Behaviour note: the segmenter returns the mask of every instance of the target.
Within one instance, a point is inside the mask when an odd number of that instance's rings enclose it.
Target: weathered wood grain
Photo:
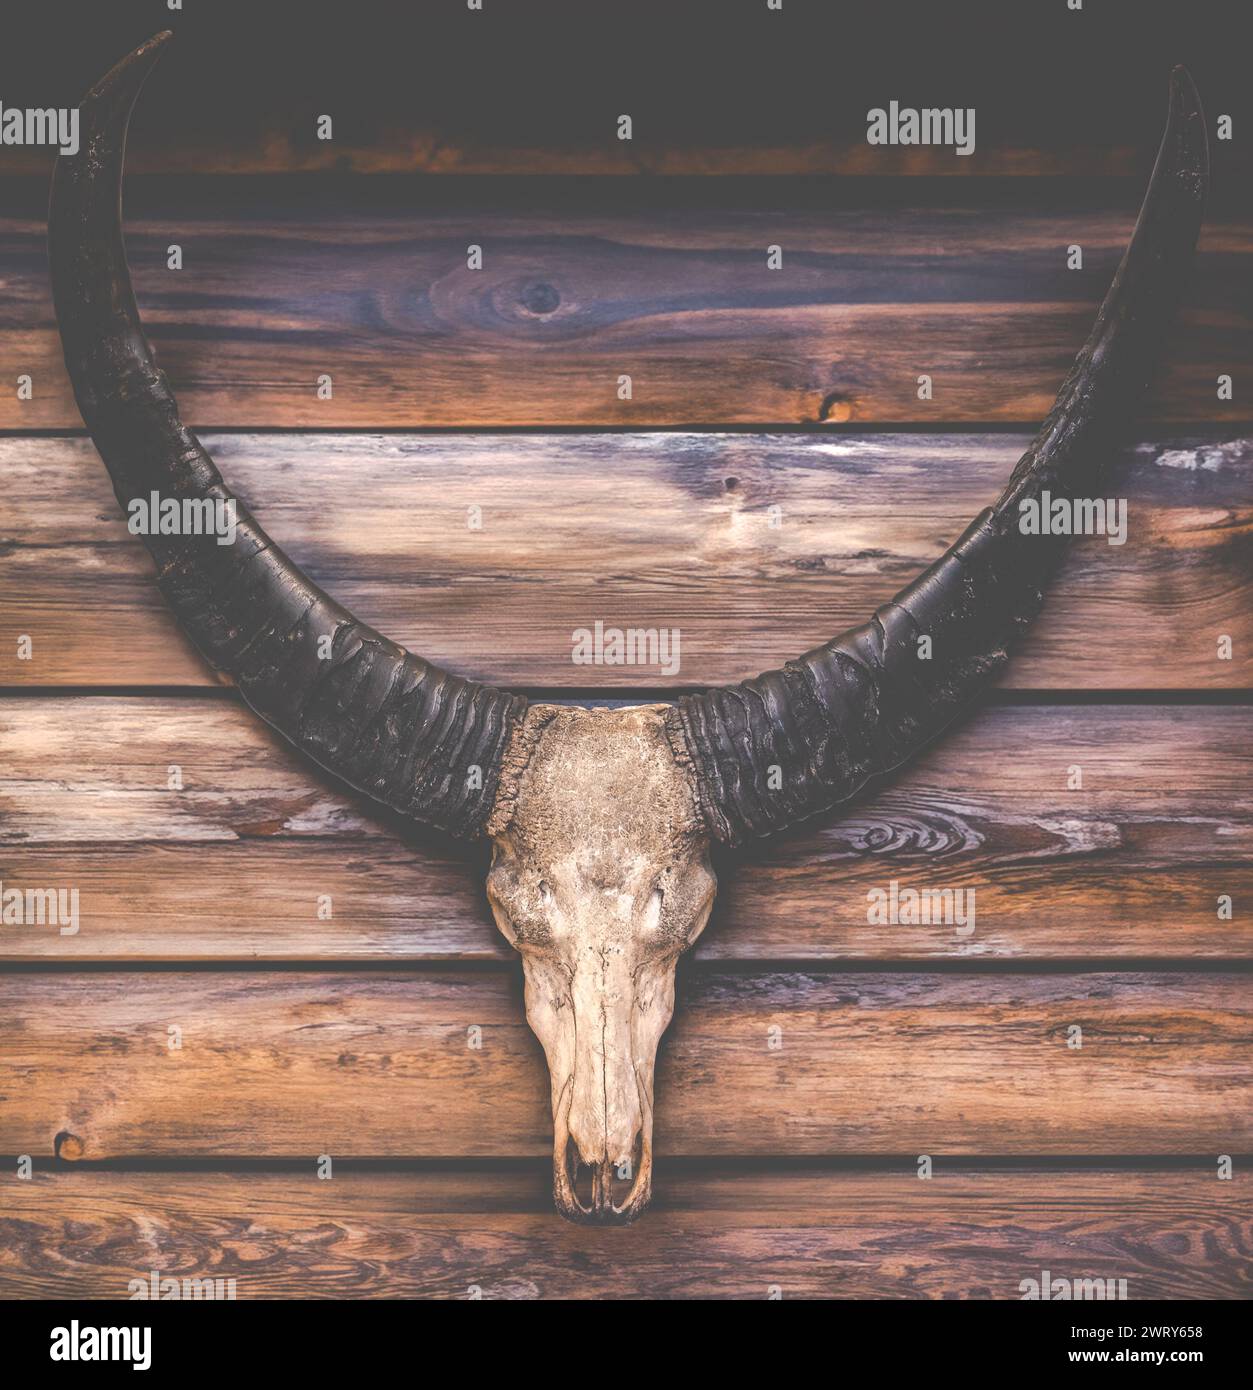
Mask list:
[[[419,179],[409,194],[330,191],[320,201],[265,205],[265,192],[247,184],[156,187],[128,199],[128,250],[140,311],[189,424],[198,427],[622,426],[882,422],[1034,422],[1043,417],[1086,335],[1131,231],[1141,190],[1128,188],[1125,207],[1056,206],[1040,211],[998,206],[849,209],[833,185],[830,211],[788,208],[786,191],[742,209],[598,210],[593,192],[584,207],[464,209]],[[1216,378],[1253,359],[1253,223],[1215,217],[1204,228],[1185,308],[1142,416],[1147,422],[1248,422],[1248,399],[1218,400]],[[80,428],[81,422],[64,373],[46,271],[44,196],[0,221],[0,359],[7,382],[30,374],[34,395],[0,394],[0,429]],[[1067,270],[1067,247],[1084,247],[1083,270]],[[166,269],[170,243],[183,247],[184,269]],[[466,268],[470,245],[483,247],[482,269]],[[782,247],[782,269],[768,269],[767,247]],[[932,377],[932,399],[919,400],[919,374]],[[332,399],[318,399],[318,378],[332,377]],[[631,399],[618,398],[623,375],[631,377]]]
[[[148,1270],[239,1277],[239,1296],[628,1297],[1019,1297],[1023,1277],[1127,1278],[1131,1297],[1247,1297],[1253,1235],[1247,1178],[1217,1182],[1214,1156],[1250,1149],[1248,979],[1230,973],[1068,973],[1085,962],[1248,959],[1250,709],[990,709],[851,814],[765,849],[724,877],[718,913],[680,984],[680,1014],[662,1055],[658,1208],[631,1231],[578,1231],[550,1211],[546,1074],[484,901],[477,854],[391,833],[222,698],[0,700],[0,881],[80,888],[82,934],[0,926],[0,958],[41,966],[119,961],[481,961],[483,971],[18,971],[0,982],[0,1151],[79,1157],[288,1156],[293,1172],[8,1171],[0,1207],[0,1295],[121,1297]],[[841,439],[842,424],[1034,422],[1047,408],[1122,251],[1151,155],[1139,77],[1177,46],[1169,28],[1087,16],[1081,53],[1109,71],[1094,102],[1079,56],[1063,81],[1012,19],[1031,70],[975,82],[961,60],[988,68],[946,12],[947,72],[980,108],[980,151],[872,149],[862,139],[864,107],[929,41],[859,45],[833,9],[838,43],[798,42],[796,13],[752,46],[752,81],[723,52],[729,17],[659,46],[639,19],[597,65],[560,63],[522,15],[527,56],[492,14],[461,64],[422,17],[423,69],[392,28],[364,62],[336,43],[329,73],[285,26],[254,19],[242,54],[223,5],[214,30],[152,83],[135,127],[135,169],[263,171],[268,180],[129,181],[130,252],[144,315],[191,424],[240,428],[813,425],[810,438],[215,438],[210,443],[272,530],[315,577],[392,635],[472,675],[533,688],[660,687],[656,670],[571,666],[569,631],[592,621],[682,628],[682,686],[742,678],[856,621],[930,560],[1000,486],[1020,439]],[[1246,689],[1250,684],[1248,362],[1253,359],[1253,222],[1221,201],[1206,228],[1190,297],[1141,428],[1159,437],[1132,460],[1130,544],[1085,543],[1008,680],[1020,689]],[[85,440],[0,440],[0,687],[209,685],[211,680],[167,618]],[[457,180],[273,180],[297,170],[1134,174],[1113,192],[1005,195],[976,178],[877,197],[830,179],[830,211],[776,190],[707,206],[644,180],[605,179],[585,196],[466,199]],[[0,249],[0,430],[77,430],[46,291],[43,174],[33,195],[6,178]],[[866,891],[889,882],[978,890],[976,930],[867,925]],[[948,1171],[942,1154],[1195,1154],[1188,1171]],[[782,962],[1016,958],[1066,974],[810,974]],[[1209,109],[1242,111],[1243,92],[1202,43],[1198,72]],[[613,141],[608,60],[629,75],[638,140]],[[832,1172],[777,1159],[899,1154],[901,1173]],[[352,1171],[345,1157],[451,1157],[463,1171]],[[119,18],[85,11],[69,29],[94,54]],[[1216,192],[1240,181],[1239,148],[1214,143]],[[196,99],[226,57],[237,89],[228,103]],[[310,138],[310,101],[336,109],[335,143]],[[47,153],[4,150],[0,168],[46,171]],[[74,45],[57,47],[57,81],[80,82]],[[818,75],[857,52],[833,99]],[[1167,421],[1205,429],[1210,438],[1165,441]],[[918,1152],[942,1155],[931,1183],[912,1175]],[[370,74],[371,93],[335,83],[333,70]],[[718,959],[770,962],[769,972],[718,971]],[[317,1153],[336,1155],[335,1182],[314,1180]],[[1218,372],[1236,374],[1236,400],[1215,399]],[[186,270],[164,270],[169,242],[183,245]],[[467,243],[484,246],[484,270],[464,269]],[[14,660],[18,635],[34,635],[34,661]]]
[[[131,158],[137,167],[207,170],[249,169],[273,176],[295,168],[538,171],[736,171],[749,159],[770,173],[813,167],[820,172],[933,170],[966,177],[994,171],[1050,173],[1087,168],[1103,174],[1147,171],[1160,135],[1169,67],[1187,57],[1209,112],[1233,111],[1237,132],[1248,108],[1235,5],[1211,0],[1108,0],[1076,14],[1054,4],[1007,6],[987,0],[951,0],[945,5],[726,4],[726,0],[633,0],[628,23],[574,0],[530,0],[526,5],[408,4],[359,0],[353,11],[301,29],[298,4],[228,1],[172,12],[133,0],[102,7],[94,0],[62,0],[55,8],[33,7],[13,34],[12,103],[71,104],[122,53],[168,21],[178,36],[146,86],[133,123]],[[974,152],[959,158],[951,146],[870,146],[866,139],[866,109],[885,103],[888,92],[918,104],[959,101],[978,109]],[[2,146],[0,170],[47,168],[48,150]],[[1215,164],[1239,166],[1239,135],[1214,145]],[[334,139],[318,140],[314,120],[323,110],[335,114]],[[633,113],[632,139],[617,139],[618,112]]]
[[[278,542],[330,593],[393,638],[467,676],[523,687],[686,686],[733,682],[794,657],[867,616],[927,566],[1001,490],[1027,439],[1011,435],[763,436],[652,433],[596,436],[216,435],[206,441],[226,474]],[[1128,500],[1127,541],[1113,546],[1102,536],[1078,539],[1046,608],[1008,669],[1007,683],[1022,688],[1237,688],[1253,686],[1253,440],[1191,437],[1144,443],[1125,452],[1099,495]],[[6,506],[0,541],[0,683],[11,685],[200,685],[214,678],[178,631],[156,590],[147,553],[127,525],[94,449],[86,439],[0,439]],[[600,620],[608,626],[679,629],[680,667],[573,665],[571,634]],[[20,635],[33,638],[32,660],[17,659]],[[1219,659],[1222,635],[1232,639],[1232,660]]]
[[[1067,177],[1140,178],[1151,165],[1143,150],[1132,145],[1049,148],[1013,145],[978,152],[974,162],[956,158],[951,147],[871,147],[862,128],[852,140],[807,137],[795,144],[711,145],[694,149],[659,139],[645,145],[611,140],[565,148],[522,146],[504,141],[450,140],[435,126],[389,132],[389,138],[330,144],[309,142],[286,121],[260,131],[245,144],[227,148],[213,139],[155,149],[137,149],[127,168],[144,175],[326,175],[519,176],[780,177]],[[32,177],[50,173],[51,160],[43,148],[0,147],[0,175]]]
[[[1246,1061],[1253,1030],[1247,976],[1132,973],[1005,975],[734,973],[689,972],[657,1071],[657,1151],[678,1156],[885,1154],[1239,1154],[1253,1147],[1253,1084]],[[549,1083],[542,1053],[523,1016],[520,973],[229,972],[10,974],[1,984],[0,1049],[6,1059],[5,1103],[0,1108],[0,1153],[88,1158],[181,1156],[496,1157],[541,1155],[551,1150]]]
[[[505,1172],[363,1172],[337,1167],[333,1181],[277,1173],[39,1172],[27,1183],[6,1175],[0,1223],[0,1297],[125,1299],[131,1280],[160,1277],[233,1279],[236,1299],[389,1297],[523,1299],[660,1298],[766,1299],[777,1289],[783,1298],[1021,1298],[1026,1279],[1125,1279],[1128,1299],[1247,1298],[1253,1241],[1249,1178],[1238,1169],[1232,1181],[1217,1181],[1208,1163],[1184,1172],[937,1171],[929,1182],[901,1173],[757,1168],[746,1172],[661,1162],[652,1209],[635,1227],[609,1230],[565,1224],[550,1211],[549,1175],[536,1168]]]
[[[695,951],[703,959],[1248,958],[1253,951],[1247,904],[1253,894],[1253,708],[1053,706],[988,708],[927,751],[916,764],[851,809],[724,865],[714,918]],[[15,886],[77,886],[81,929],[72,937],[45,926],[0,927],[0,956],[14,960],[511,959],[483,897],[484,852],[431,841],[371,815],[362,803],[328,783],[248,712],[227,700],[10,696],[0,703],[0,879]],[[975,891],[975,927],[870,924],[867,893],[894,880],[904,887]],[[1219,919],[1219,895],[1232,896],[1235,914]],[[332,920],[318,918],[318,897],[332,899]],[[183,790],[168,789],[170,767],[179,767]],[[1076,765],[1083,787],[1068,787]]]

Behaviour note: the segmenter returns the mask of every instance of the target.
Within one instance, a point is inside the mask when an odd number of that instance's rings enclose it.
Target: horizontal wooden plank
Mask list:
[[[1034,145],[1005,143],[994,149],[977,150],[975,160],[955,157],[953,146],[870,146],[865,139],[865,114],[850,138],[805,138],[791,145],[767,144],[684,146],[664,138],[641,142],[617,141],[612,120],[587,131],[597,141],[563,148],[520,146],[505,139],[448,141],[434,125],[408,130],[390,141],[317,143],[305,140],[306,127],[281,116],[245,144],[227,147],[209,137],[196,144],[135,149],[127,167],[145,175],[265,176],[280,179],[290,175],[467,177],[623,177],[804,177],[1017,178],[1056,177],[1146,179],[1153,160],[1147,145]],[[51,171],[52,159],[44,147],[0,147],[0,176],[35,177]]]
[[[1248,958],[1253,952],[1247,905],[1253,893],[1253,708],[1028,706],[988,708],[941,740],[888,784],[847,811],[719,866],[720,890],[712,922],[695,949],[702,959]],[[274,959],[509,959],[483,898],[484,853],[436,841],[370,815],[362,803],[331,785],[245,710],[227,700],[10,696],[0,702],[0,841],[4,882],[12,886],[76,886],[81,930],[67,937],[46,925],[0,927],[0,956],[13,960]],[[905,887],[974,891],[974,927],[870,924],[867,893],[894,881]],[[331,895],[333,919],[319,920],[317,898]],[[1231,920],[1218,918],[1220,894],[1235,901]],[[183,790],[168,789],[170,766],[179,767]],[[1074,766],[1081,770],[1082,787],[1069,787]]]
[[[1027,1279],[1125,1279],[1127,1299],[1247,1298],[1253,1230],[1249,1177],[1238,1168],[1232,1181],[1216,1181],[1210,1169],[1184,1172],[943,1171],[926,1182],[906,1173],[691,1169],[661,1162],[652,1211],[626,1230],[571,1226],[552,1215],[548,1176],[538,1169],[521,1173],[365,1173],[339,1168],[329,1183],[308,1174],[39,1172],[27,1183],[6,1175],[0,1223],[0,1297],[125,1299],[132,1280],[159,1277],[233,1280],[236,1299],[336,1297],[536,1299],[728,1298],[920,1298],[1019,1299]]]
[[[688,207],[599,210],[593,191],[584,206],[461,208],[420,181],[372,195],[367,189],[286,205],[268,190],[204,182],[128,195],[128,254],[145,323],[189,423],[197,427],[621,426],[886,422],[1030,422],[1042,419],[1086,335],[1133,226],[1140,192],[1129,188],[1124,206],[851,207],[789,208],[785,193],[740,209]],[[1248,423],[1246,394],[1219,400],[1216,379],[1253,359],[1253,303],[1235,288],[1250,281],[1253,226],[1246,217],[1215,215],[1205,226],[1185,307],[1142,417],[1149,422]],[[0,429],[76,429],[81,423],[63,367],[46,270],[46,211],[42,187],[36,205],[0,220],[0,363],[7,381],[32,376],[32,398],[0,393]],[[183,270],[166,269],[170,243],[183,249]],[[1083,247],[1083,269],[1066,269],[1071,244]],[[484,250],[481,269],[466,268],[471,244]],[[919,400],[919,375],[932,378],[932,398]],[[332,377],[333,396],[319,400],[318,378]],[[769,246],[782,247],[782,268],[767,265]],[[619,399],[622,376],[631,377],[631,398]]]
[[[207,438],[225,473],[274,536],[317,582],[390,637],[463,674],[507,685],[577,688],[725,684],[778,665],[860,621],[927,566],[1001,490],[1027,440],[1013,435],[765,436],[652,433],[596,436],[218,435]],[[1241,688],[1253,679],[1253,440],[1188,437],[1128,448],[1100,494],[1128,500],[1126,544],[1100,536],[1078,539],[1044,612],[1009,666],[1007,684],[1023,688]],[[83,438],[0,439],[7,512],[0,542],[0,682],[9,685],[204,685],[214,678],[179,632],[156,590],[146,550],[130,533],[93,446]],[[679,630],[679,666],[573,665],[572,632],[595,624]],[[31,660],[19,659],[17,638],[32,637]],[[1232,660],[1220,659],[1219,637],[1232,640]]]
[[[1106,173],[1148,167],[1162,127],[1167,72],[1185,54],[1210,114],[1232,111],[1237,132],[1249,104],[1231,0],[1194,0],[1186,9],[1169,0],[1106,0],[1079,13],[1051,4],[1007,6],[988,0],[876,5],[728,4],[723,0],[633,0],[626,24],[578,0],[527,0],[526,5],[400,5],[369,0],[306,30],[295,23],[299,5],[218,0],[211,6],[154,9],[138,0],[102,7],[93,0],[62,0],[52,9],[33,7],[13,40],[22,57],[7,78],[12,105],[71,105],[123,52],[169,22],[177,37],[146,85],[133,125],[131,157],[139,167],[254,170],[271,175],[291,168],[645,172],[672,167],[698,173],[744,167],[737,158],[772,172],[811,167],[827,172],[935,170],[968,177],[993,170],[1044,172],[1087,168]],[[950,146],[869,146],[866,113],[892,94],[908,106],[958,102],[977,110],[977,141],[964,157]],[[47,150],[0,146],[0,171],[47,167]],[[1214,158],[1239,167],[1239,136],[1215,145]],[[317,139],[315,122],[323,111],[334,115],[333,140]],[[632,139],[618,140],[618,115],[633,115]]]
[[[1032,1155],[1243,1153],[1253,1147],[1253,1083],[1246,1063],[1251,1029],[1248,977],[1236,974],[927,975],[696,972],[686,977],[657,1072],[657,1151],[678,1156],[885,1154]],[[0,1050],[6,1059],[5,1103],[0,1108],[0,1153],[88,1158],[177,1156],[502,1157],[551,1153],[550,1091],[541,1051],[523,1016],[520,973],[228,972],[11,973],[2,983]],[[179,1029],[180,1048],[169,1048],[170,1028]]]

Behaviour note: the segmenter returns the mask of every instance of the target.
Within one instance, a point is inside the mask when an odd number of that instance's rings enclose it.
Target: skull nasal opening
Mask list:
[[[636,1138],[631,1154],[617,1162],[583,1163],[574,1139],[567,1140],[564,1154],[559,1157],[560,1166],[555,1183],[557,1206],[569,1217],[582,1222],[601,1224],[621,1224],[636,1218],[647,1204],[651,1188],[649,1148],[642,1132]]]

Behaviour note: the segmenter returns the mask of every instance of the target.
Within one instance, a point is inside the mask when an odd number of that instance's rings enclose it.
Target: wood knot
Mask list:
[[[521,304],[528,312],[537,316],[544,316],[554,313],[561,303],[560,292],[548,282],[536,282],[525,287],[519,297]]]
[[[62,1131],[57,1133],[54,1139],[54,1152],[57,1159],[69,1161],[80,1159],[83,1155],[85,1148],[83,1141],[77,1136],[67,1131]]]
[[[853,413],[853,403],[838,391],[833,391],[826,396],[821,403],[818,413],[818,422],[823,423],[843,423],[851,420]]]

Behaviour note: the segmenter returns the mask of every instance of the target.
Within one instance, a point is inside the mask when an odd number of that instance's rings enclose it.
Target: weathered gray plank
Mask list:
[[[210,436],[207,441],[227,476],[277,540],[322,586],[387,635],[463,674],[507,685],[551,688],[696,686],[737,681],[798,655],[868,615],[930,563],[1001,490],[1026,441],[1023,436],[773,436],[648,434],[620,436]],[[1122,546],[1099,536],[1078,539],[1044,612],[1009,667],[1007,683],[1022,688],[1242,688],[1253,682],[1253,441],[1169,439],[1130,450],[1100,495],[1129,500],[1128,537]],[[84,439],[0,439],[7,512],[0,547],[0,683],[11,685],[207,684],[213,677],[178,632],[154,587],[151,562],[115,500],[93,447]],[[679,629],[679,667],[573,665],[571,634],[600,620],[608,626]],[[32,637],[32,659],[19,661],[17,638]],[[1219,658],[1222,636],[1232,638],[1232,659]]]
[[[702,959],[1248,958],[1253,949],[1247,904],[1253,894],[1253,708],[1050,706],[987,709],[934,746],[886,787],[848,809],[723,865],[716,915],[695,950]],[[13,886],[77,886],[81,921],[77,936],[39,925],[0,927],[0,955],[12,959],[509,959],[483,895],[483,853],[406,834],[327,782],[243,708],[223,700],[11,696],[0,702],[0,879]],[[895,881],[905,888],[974,890],[974,927],[872,924],[867,893]],[[333,919],[316,915],[322,893],[332,898]],[[179,767],[183,790],[168,788],[171,766]],[[1218,915],[1223,895],[1234,899],[1231,917]]]

